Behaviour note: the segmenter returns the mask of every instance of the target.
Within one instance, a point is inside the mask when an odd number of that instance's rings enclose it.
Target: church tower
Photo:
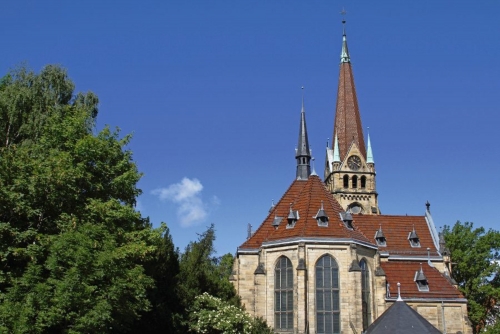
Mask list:
[[[347,45],[345,29],[345,20],[341,21],[344,25],[343,34],[342,49],[340,59],[340,69],[332,147],[327,147],[324,177],[326,186],[336,200],[340,203],[344,210],[357,214],[380,214],[377,197],[376,186],[376,176],[375,167],[369,134],[367,140],[367,145],[365,146],[363,131],[354,82],[350,57]]]

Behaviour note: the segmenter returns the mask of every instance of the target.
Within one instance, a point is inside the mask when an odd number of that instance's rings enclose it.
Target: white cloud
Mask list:
[[[190,179],[185,177],[179,183],[173,184],[165,188],[153,189],[152,194],[157,195],[162,200],[168,200],[178,205],[177,215],[180,220],[181,225],[185,227],[191,226],[204,221],[208,217],[207,205],[202,201],[201,194],[203,186],[197,178]]]

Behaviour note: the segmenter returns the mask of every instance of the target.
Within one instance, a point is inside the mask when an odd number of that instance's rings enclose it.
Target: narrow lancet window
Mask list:
[[[291,261],[286,256],[281,256],[278,260],[275,269],[274,300],[275,322],[274,327],[277,332],[293,332],[293,270]]]
[[[361,280],[362,288],[361,286],[362,296],[362,312],[363,326],[363,330],[366,330],[371,323],[370,290],[370,283],[369,270],[365,259],[360,261],[361,275]]]
[[[317,323],[316,333],[321,334],[329,334],[333,333],[337,334],[341,333],[340,328],[340,302],[339,279],[339,272],[337,262],[329,255],[323,255],[318,261],[315,268],[316,288],[316,325]]]
[[[360,181],[360,187],[362,188],[366,188],[366,176],[361,176]]]

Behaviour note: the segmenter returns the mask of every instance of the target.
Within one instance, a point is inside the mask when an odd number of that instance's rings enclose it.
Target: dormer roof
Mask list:
[[[337,201],[333,198],[319,177],[315,175],[311,175],[307,180],[295,180],[275,206],[273,210],[266,218],[254,234],[239,247],[238,252],[245,250],[257,250],[261,247],[274,243],[304,239],[313,239],[317,241],[331,241],[351,243],[358,242],[374,248],[376,247],[374,241],[369,239],[357,228],[355,224],[353,229],[347,228],[341,219],[340,213],[344,211]],[[292,211],[294,217],[296,212],[300,213],[300,217],[292,228],[286,228],[286,224],[281,223],[277,227],[275,221],[275,217],[289,217]],[[316,217],[323,201],[323,212],[328,213],[329,221],[328,226],[319,226]]]

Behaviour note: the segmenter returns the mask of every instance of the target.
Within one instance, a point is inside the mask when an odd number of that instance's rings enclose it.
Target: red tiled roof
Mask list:
[[[428,226],[426,221],[425,216],[407,216],[385,215],[353,215],[353,223],[373,242],[375,242],[375,233],[381,227],[382,231],[386,238],[386,247],[378,247],[381,252],[386,251],[391,254],[408,255],[422,255],[427,256],[427,248],[430,248],[431,255],[438,255]],[[414,228],[419,238],[421,247],[417,248],[411,246],[407,236]]]
[[[265,242],[300,237],[341,238],[352,239],[367,243],[375,244],[373,240],[369,240],[358,228],[350,229],[345,226],[340,217],[340,212],[344,212],[339,204],[328,191],[319,177],[315,175],[311,175],[307,180],[295,180],[264,221],[251,237],[240,246],[240,249],[258,249]],[[323,206],[327,216],[329,217],[329,223],[327,227],[318,226],[317,220],[314,218],[321,206],[321,201],[323,201]],[[299,212],[299,219],[293,228],[286,228],[288,215],[290,210],[290,202],[292,205],[292,210]],[[284,217],[276,230],[272,225],[275,216]]]
[[[363,130],[361,120],[356,93],[353,74],[352,72],[351,63],[342,63],[340,67],[339,82],[338,86],[336,110],[332,143],[337,134],[340,153],[340,160],[343,161],[351,145],[354,141],[365,159],[366,157],[366,151],[363,134]]]
[[[429,291],[419,291],[416,283],[414,280],[415,272],[420,270],[421,266],[420,262],[397,261],[381,262],[381,268],[385,271],[387,283],[390,283],[390,296],[396,298],[398,295],[397,283],[401,283],[401,296],[403,299],[408,298],[465,298],[436,268],[431,267],[426,263],[422,263],[422,268],[428,282]]]

